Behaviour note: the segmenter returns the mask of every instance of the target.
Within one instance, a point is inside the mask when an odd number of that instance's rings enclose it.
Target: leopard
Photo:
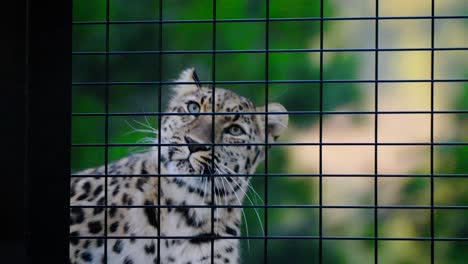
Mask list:
[[[161,114],[159,133],[152,139],[154,144],[144,151],[136,152],[108,164],[83,170],[73,174],[70,183],[70,216],[69,263],[114,263],[118,264],[159,263],[193,264],[216,263],[241,263],[240,242],[242,219],[242,204],[250,183],[258,165],[263,162],[270,145],[264,142],[276,142],[278,138],[288,128],[288,113],[280,103],[268,103],[263,106],[255,106],[251,100],[228,89],[202,86],[194,67],[182,71],[172,85],[166,111]]]

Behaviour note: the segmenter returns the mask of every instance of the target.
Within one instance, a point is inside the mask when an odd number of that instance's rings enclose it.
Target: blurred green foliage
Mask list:
[[[133,54],[113,54],[109,56],[109,82],[153,82],[174,80],[182,69],[195,66],[201,79],[221,81],[264,80],[268,69],[269,80],[319,80],[319,52],[292,52],[287,49],[319,48],[317,40],[320,33],[320,21],[269,21],[268,26],[268,48],[285,50],[268,54],[268,62],[264,52],[234,53],[217,53],[214,58],[210,52],[215,44],[216,50],[263,50],[266,46],[266,22],[220,22],[214,27],[212,22],[186,23],[164,23],[161,32],[159,23],[109,24],[108,44],[106,42],[106,24],[73,25],[73,52],[105,52],[108,45],[109,51],[207,51],[203,53]],[[105,86],[85,83],[106,81],[106,58],[104,54],[73,55],[73,83],[73,99],[72,112],[77,113],[104,113],[106,109]],[[112,113],[155,112],[164,107],[169,95],[169,87],[155,84],[128,83],[109,85],[108,111]],[[318,209],[268,209],[268,235],[319,236]],[[268,181],[268,204],[318,204],[318,179],[282,177],[271,177]],[[319,85],[315,83],[297,84],[273,84],[268,85],[268,101],[279,101],[290,111],[318,111],[320,106]],[[268,241],[268,263],[308,263],[318,257],[318,241],[314,239],[277,239]],[[356,255],[352,259],[360,263],[371,263],[373,259],[373,241],[351,241],[325,240],[324,245],[324,263],[349,263],[351,253]],[[159,1],[149,0],[110,0],[109,19],[113,21],[159,21]],[[143,116],[110,116],[109,121],[109,143],[134,143],[153,134],[131,133],[133,127],[144,128],[144,123],[157,129],[157,114]],[[213,18],[212,0],[188,1],[163,1],[162,20],[185,20],[189,19],[208,20]],[[231,0],[216,0],[216,19],[265,18],[266,10],[264,1]],[[72,120],[72,143],[105,143],[105,117],[74,116]],[[295,0],[270,0],[269,15],[273,18],[298,17],[320,17],[319,1]],[[454,214],[449,210],[435,210],[436,236],[447,237],[468,237],[468,230],[463,223],[468,219],[465,210]],[[323,84],[323,110],[332,110],[342,105],[358,101],[361,97],[356,84]],[[356,79],[358,59],[350,53],[337,53],[328,60],[323,69],[324,79]],[[436,190],[447,193],[436,197],[436,203],[467,205],[468,185],[465,178],[435,179]],[[106,0],[76,0],[73,7],[74,22],[106,21]],[[97,147],[72,147],[72,171],[104,164],[104,149]],[[441,150],[446,160],[441,162],[436,167],[452,164],[446,173],[467,174],[468,150],[464,147],[451,147]],[[436,242],[441,253],[435,256],[443,263],[462,263],[468,256],[463,251],[464,242]],[[283,147],[272,147],[268,167],[260,166],[257,171],[288,175],[288,159]],[[223,86],[249,98],[260,106],[265,102],[265,84],[228,84]],[[429,180],[416,178],[406,182],[401,200],[410,204],[429,189]],[[253,239],[242,244],[243,263],[263,263],[264,241]],[[243,234],[262,236],[261,226],[265,226],[264,210],[245,209],[248,225],[243,225]],[[309,127],[317,120],[318,115],[290,115],[291,126],[297,128]],[[109,162],[139,150],[126,147],[110,147]],[[407,263],[415,258],[396,258],[397,262],[387,262],[385,258],[395,260],[384,242],[379,246],[383,263]],[[255,176],[251,183],[261,199],[265,199],[265,179]],[[372,237],[374,228],[370,217],[362,223],[365,235]],[[458,104],[461,109],[468,109],[468,90],[465,86],[464,95]],[[334,7],[328,4],[324,8],[325,15],[334,15]],[[253,204],[262,204],[255,193],[248,192]],[[455,141],[468,141],[466,129]],[[430,226],[429,217],[418,223],[424,228]],[[430,254],[425,246],[414,255]],[[395,218],[382,218],[382,228]],[[460,124],[468,124],[466,115],[459,119]],[[162,95],[162,104],[158,105],[159,91]],[[406,217],[411,218],[411,212],[404,212]],[[332,29],[325,27],[326,32]]]
[[[434,173],[448,176],[434,178],[434,206],[468,206],[468,180],[466,176],[468,172],[468,147],[463,145],[449,146],[434,146]],[[466,224],[468,217],[467,209],[456,208],[452,209],[434,209],[434,230],[436,238],[468,238],[468,228]],[[400,200],[400,204],[420,204],[429,205],[430,189],[430,178],[414,177],[409,179],[402,188]],[[460,264],[465,263],[468,256],[466,252],[467,241],[436,241],[435,246],[435,262]],[[430,229],[431,225],[430,210],[421,210],[417,212],[410,210],[402,210],[400,217],[404,219],[414,219],[416,214],[425,214],[419,221],[406,220],[409,227],[418,237],[430,237]],[[405,257],[413,263],[427,263],[427,256],[430,256],[430,247],[428,242],[414,242],[412,246],[411,255]],[[456,114],[455,120],[457,125],[455,135],[451,142],[468,142],[468,117],[466,113]],[[454,109],[461,110],[468,110],[468,84],[464,83],[459,95],[454,103]],[[386,217],[378,225],[384,229],[389,227],[395,221],[395,217]],[[397,254],[387,258],[393,262],[402,263],[405,258]],[[425,258],[426,262],[421,261]]]

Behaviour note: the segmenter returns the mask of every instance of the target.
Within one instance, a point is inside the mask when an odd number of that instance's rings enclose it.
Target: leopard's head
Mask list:
[[[173,89],[173,95],[168,104],[167,114],[162,118],[161,127],[161,155],[163,163],[169,174],[195,174],[197,177],[180,177],[180,180],[194,187],[199,187],[208,174],[253,174],[257,166],[264,158],[267,147],[263,144],[267,133],[268,142],[274,142],[288,126],[288,114],[275,114],[275,112],[286,112],[285,108],[276,102],[268,104],[268,125],[266,129],[265,114],[256,114],[260,112],[265,112],[265,106],[257,107],[248,99],[228,90],[220,88],[215,89],[215,108],[213,112],[213,92],[212,88],[200,86],[195,69],[187,69],[180,74],[177,85]],[[212,145],[213,142],[220,145]]]

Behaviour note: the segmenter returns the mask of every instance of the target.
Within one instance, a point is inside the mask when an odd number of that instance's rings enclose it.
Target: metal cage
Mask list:
[[[68,241],[71,237],[68,233],[68,215],[69,211],[68,194],[70,177],[91,177],[70,174],[70,154],[75,149],[92,148],[102,155],[102,166],[111,161],[111,148],[162,146],[160,139],[154,144],[112,142],[110,138],[112,118],[150,116],[157,120],[159,130],[161,116],[168,115],[163,110],[164,90],[174,83],[168,80],[177,74],[164,72],[166,55],[208,56],[211,70],[203,84],[212,87],[227,85],[256,85],[264,87],[263,102],[268,105],[272,85],[307,84],[314,85],[318,92],[318,108],[288,111],[289,116],[316,116],[317,141],[262,142],[258,144],[274,147],[307,146],[317,148],[317,171],[306,173],[276,173],[268,170],[275,158],[266,154],[263,171],[252,176],[263,189],[264,203],[240,206],[246,209],[258,208],[263,210],[264,235],[241,235],[234,238],[260,242],[257,248],[262,251],[261,263],[270,263],[274,254],[270,244],[278,240],[310,242],[311,257],[299,263],[321,263],[334,262],[327,255],[329,243],[364,241],[372,253],[366,262],[385,263],[381,252],[388,242],[425,242],[426,263],[439,263],[445,256],[438,256],[438,248],[445,242],[458,249],[466,247],[467,233],[440,233],[436,227],[438,212],[450,212],[455,219],[462,219],[467,213],[466,194],[458,193],[457,203],[442,204],[437,202],[437,184],[446,179],[455,179],[460,186],[467,182],[468,171],[465,163],[458,172],[437,171],[436,163],[445,161],[436,157],[440,148],[456,148],[466,152],[466,122],[467,108],[444,109],[436,106],[438,85],[453,84],[466,88],[466,67],[462,76],[451,78],[437,78],[436,73],[436,59],[448,52],[457,52],[466,57],[466,37],[462,35],[464,46],[437,45],[437,26],[439,21],[466,22],[466,14],[444,15],[438,14],[435,0],[426,2],[428,15],[386,15],[379,0],[372,1],[373,15],[341,16],[329,16],[326,9],[329,1],[309,1],[319,13],[301,17],[288,16],[286,1],[282,4],[285,10],[282,17],[272,16],[270,10],[275,0],[261,2],[263,17],[220,18],[218,12],[219,6],[228,3],[214,0],[200,3],[211,10],[210,18],[173,18],[164,11],[171,3],[161,0],[141,2],[155,14],[153,18],[125,17],[111,16],[114,0],[88,1],[89,7],[101,10],[100,16],[71,21],[71,3],[63,4],[64,15],[60,19],[47,19],[41,16],[37,5],[30,3],[29,26],[28,30],[29,67],[25,86],[29,92],[26,133],[27,145],[26,171],[28,210],[28,234],[32,234],[28,249],[32,262],[49,258],[50,263],[63,263],[68,253]],[[324,168],[324,153],[328,147],[361,146],[370,148],[373,166],[371,173],[327,173]],[[427,84],[429,88],[429,109],[393,110],[381,110],[381,86],[393,84]],[[380,152],[382,148],[403,146],[425,147],[428,160],[423,173],[382,173],[379,165],[385,154]],[[372,23],[373,42],[370,47],[334,48],[327,47],[325,40],[327,22],[351,23],[355,21]],[[388,21],[424,21],[429,29],[428,47],[388,47],[382,41],[383,23]],[[369,116],[373,119],[372,138],[367,141],[326,141],[325,119],[330,116]],[[424,52],[428,54],[428,78],[381,78],[382,56],[399,53]],[[367,204],[330,204],[323,200],[327,194],[323,186],[328,179],[344,180],[349,177],[371,180],[372,191]],[[311,48],[278,48],[271,45],[272,23],[290,24],[295,22],[315,22],[318,47]],[[366,78],[328,78],[325,73],[327,53],[345,53],[353,54],[366,53],[372,57],[373,74]],[[406,141],[382,141],[382,117],[391,115],[401,119],[411,115],[425,116],[428,120],[428,140]],[[270,212],[277,209],[316,210],[315,235],[289,234],[284,235],[271,234]],[[314,179],[316,188],[316,202],[297,204],[274,204],[269,189],[275,178],[303,178]],[[326,106],[326,84],[349,85],[367,85],[367,89],[373,90],[372,107],[364,110],[338,110]],[[264,59],[264,78],[254,79],[219,80],[217,71],[221,66],[217,57],[231,54],[262,55]],[[292,52],[301,56],[316,55],[317,72],[314,79],[273,79],[269,70],[272,65],[272,55]],[[381,204],[381,182],[392,178],[408,179],[417,178],[425,181],[422,188],[427,195],[425,202],[404,204]],[[330,215],[327,210],[369,210],[369,228],[364,235],[330,235],[323,231]],[[209,48],[192,50],[167,48],[165,33],[171,25],[204,25],[211,36]],[[261,28],[262,48],[222,49],[218,38],[220,26],[240,23],[247,27],[254,22]],[[146,86],[154,90],[155,107],[150,111],[116,111],[111,108],[119,103],[111,102],[113,88],[132,85],[140,87]],[[422,224],[427,229],[424,235],[389,235],[380,229],[389,209],[407,212],[423,211],[427,213]],[[111,41],[112,30],[131,25],[149,26],[154,34],[150,48],[143,50],[118,50],[118,45]],[[142,79],[139,75],[129,81],[111,77],[113,71],[118,72],[112,61],[117,56],[137,56],[141,59],[147,58],[157,71],[153,80]],[[94,119],[103,135],[97,142],[72,142],[71,132],[78,119]],[[100,71],[94,73],[95,79],[78,80],[70,73],[73,61],[94,56],[99,59]],[[86,105],[86,98],[73,98],[73,89],[87,87],[98,92],[102,108],[75,112],[72,104],[79,100]],[[441,140],[435,136],[437,119],[441,116],[459,117],[455,132],[460,136],[450,140]],[[81,49],[72,46],[71,34],[76,31],[75,42],[80,30],[94,27],[93,38],[100,43],[100,50]],[[56,239],[50,244],[58,246],[53,250],[40,242],[45,235]],[[159,232],[154,237],[134,237],[138,239],[151,238],[158,240],[158,254],[160,250],[160,240],[169,237],[161,236]],[[42,31],[49,25],[58,26],[60,30]],[[106,227],[103,236],[93,238],[116,238],[108,235]],[[215,240],[223,238],[211,237],[211,250]],[[75,1],[75,15],[86,10],[77,10]],[[211,206],[213,223],[215,205]],[[102,208],[120,207],[105,204]],[[46,90],[55,95],[47,98]],[[205,113],[213,117],[221,113]],[[124,206],[140,208],[146,205]],[[46,41],[40,34],[50,36]],[[57,161],[61,166],[50,166]],[[108,176],[106,171],[106,198]],[[160,178],[161,174],[147,176]],[[289,89],[287,93],[295,93],[294,89]],[[43,218],[46,213],[51,215],[47,219]],[[58,129],[68,133],[56,133]],[[461,260],[454,258],[452,264]],[[224,144],[211,144],[215,147]],[[215,257],[211,254],[212,264]]]

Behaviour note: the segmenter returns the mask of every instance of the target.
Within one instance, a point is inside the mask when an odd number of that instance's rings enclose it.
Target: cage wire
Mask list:
[[[105,165],[104,185],[105,205],[70,205],[70,209],[77,208],[103,208],[107,211],[113,208],[178,208],[161,204],[161,199],[158,195],[158,205],[107,205],[108,181],[113,177],[138,177],[142,175],[109,175],[107,166],[112,160],[125,154],[124,149],[113,153],[114,149],[157,146],[160,155],[161,146],[175,145],[161,142],[160,136],[154,143],[133,143],[111,142],[113,118],[151,118],[147,125],[154,122],[160,135],[162,116],[179,114],[164,112],[165,94],[174,82],[167,79],[176,77],[179,71],[165,72],[164,67],[183,69],[188,58],[171,61],[170,55],[210,56],[203,71],[208,79],[198,82],[210,87],[215,95],[215,87],[232,86],[264,86],[263,100],[266,110],[257,114],[269,116],[268,104],[271,100],[271,85],[314,85],[318,90],[318,107],[313,110],[303,109],[274,114],[287,114],[291,117],[314,116],[318,129],[317,141],[301,141],[296,137],[287,142],[269,142],[267,136],[264,141],[248,145],[263,145],[269,148],[286,147],[315,147],[318,151],[318,167],[315,173],[272,172],[270,168],[279,154],[266,152],[264,167],[252,175],[237,175],[241,177],[250,177],[262,191],[263,203],[231,207],[263,210],[259,219],[264,228],[263,234],[251,235],[243,234],[232,237],[210,237],[212,253],[215,241],[221,239],[239,239],[244,247],[247,240],[255,244],[254,251],[243,249],[242,255],[254,263],[278,263],[274,259],[285,260],[280,255],[284,255],[295,263],[339,263],[351,257],[347,255],[340,258],[329,257],[337,249],[331,243],[350,242],[369,247],[366,263],[386,262],[385,247],[393,247],[387,242],[420,242],[426,255],[424,263],[435,263],[446,257],[455,263],[462,263],[460,258],[441,255],[439,248],[450,246],[459,251],[466,246],[467,236],[466,229],[443,232],[436,229],[438,220],[444,225],[454,224],[450,219],[457,221],[467,218],[466,193],[451,193],[458,199],[456,203],[437,204],[436,189],[446,179],[458,180],[460,189],[467,184],[466,160],[461,159],[461,170],[437,172],[435,157],[438,149],[456,148],[466,152],[466,130],[454,141],[438,141],[435,134],[436,119],[443,115],[462,116],[459,122],[466,128],[467,108],[436,110],[436,85],[454,84],[466,87],[467,78],[435,78],[436,52],[466,52],[468,47],[436,46],[436,22],[441,21],[466,22],[467,15],[437,15],[435,0],[430,1],[430,15],[381,15],[380,1],[374,0],[374,16],[326,16],[327,1],[309,1],[310,6],[316,5],[317,13],[299,17],[288,16],[288,4],[271,0],[262,2],[264,17],[219,18],[218,10],[221,5],[230,5],[225,1],[202,1],[203,8],[210,6],[211,18],[201,18],[195,14],[192,18],[176,17],[169,1],[143,1],[144,8],[154,14],[153,18],[139,18],[130,12],[128,16],[119,18],[117,9],[112,11],[119,2],[107,0],[94,2],[74,0],[75,14],[73,23],[74,43],[94,41],[101,43],[100,50],[86,50],[86,45],[76,44],[72,53],[75,67],[80,67],[79,60],[94,57],[101,67],[87,79],[79,79],[81,75],[74,70],[73,90],[90,89],[90,94],[74,93],[73,102],[84,106],[72,112],[72,125],[78,127],[85,118],[103,132],[97,143],[88,137],[86,142],[72,142],[72,152],[88,149],[98,154],[80,157],[86,160],[86,165]],[[381,110],[380,86],[391,84],[416,84],[430,85],[430,110]],[[430,52],[430,78],[411,79],[407,78],[381,79],[381,56],[399,52]],[[388,48],[380,40],[383,21],[424,21],[430,24],[430,47]],[[372,148],[373,166],[371,173],[326,173],[324,166],[325,147],[358,146]],[[352,23],[356,21],[374,23],[374,48],[327,48],[325,42],[326,22]],[[412,115],[428,116],[429,121],[429,141],[388,142],[381,140],[381,118],[387,115],[405,116]],[[374,75],[367,79],[346,79],[326,78],[326,53],[346,53],[353,54],[368,52],[373,58]],[[430,160],[423,172],[381,174],[382,148],[403,146],[426,147]],[[352,141],[328,142],[325,137],[327,116],[373,116],[373,140],[368,142]],[[345,180],[347,176],[372,180],[372,190],[369,204],[327,204],[324,197],[332,190],[323,188],[327,179]],[[315,22],[319,46],[315,48],[278,48],[271,45],[273,23],[281,23],[286,26],[296,22]],[[373,110],[339,110],[328,107],[326,85],[364,85],[373,91]],[[276,79],[271,73],[272,55],[291,53],[301,56],[318,55],[317,76],[309,79]],[[296,204],[277,204],[271,202],[278,191],[272,192],[271,182],[278,178],[285,179],[309,178],[315,180],[317,197],[315,202]],[[264,55],[264,70],[263,79],[218,80],[218,70],[231,65],[220,65],[218,57],[230,54],[241,54],[255,59],[258,54]],[[389,178],[416,179],[416,189],[423,190],[428,194],[423,204],[381,204],[381,182]],[[260,24],[264,48],[220,49],[219,30],[235,23],[248,28],[251,23]],[[315,234],[274,234],[271,229],[271,217],[277,209],[314,210],[313,217],[302,220],[316,228]],[[368,230],[358,235],[327,235],[325,225],[334,218],[329,212],[350,210],[366,210],[370,213],[367,222]],[[166,35],[173,25],[180,26],[205,25],[210,36],[209,49],[175,49],[164,44],[170,41]],[[390,210],[398,210],[406,217],[424,226],[427,230],[416,235],[391,235],[381,230]],[[115,77],[126,69],[124,57],[134,56],[155,68],[156,80],[139,79],[144,75],[130,76],[131,81]],[[122,93],[138,105],[141,98],[136,95],[139,91],[135,88],[154,90],[147,106],[151,111],[115,111],[120,101],[112,102],[113,93]],[[161,256],[161,239],[189,239],[194,237],[161,235],[159,227],[155,236],[112,236],[105,227],[102,236],[70,236],[70,239],[104,239],[104,256],[108,254],[107,239],[156,239],[158,256]],[[300,248],[308,251],[308,259],[297,259],[288,254],[289,247],[283,245],[282,254],[278,252],[277,240],[288,241],[294,246],[297,241],[307,241]],[[119,50],[119,42],[151,42],[145,50]],[[133,34],[131,30],[124,34],[118,30],[141,25],[154,33],[143,39]],[[211,233],[214,234],[215,209],[224,207],[216,204],[210,206],[186,205],[195,208],[211,208]],[[283,17],[273,17],[270,11],[273,4],[283,4]],[[207,112],[199,114],[212,116],[212,143],[215,135],[215,117],[226,113]],[[101,15],[85,16],[80,13],[86,5],[90,9],[101,10]],[[92,100],[102,100],[103,107],[86,106]],[[212,156],[217,146],[246,144],[211,143]],[[423,220],[410,214],[421,210],[427,214]],[[211,200],[215,200],[215,186],[211,180]],[[102,177],[99,175],[80,175],[72,173],[71,177]],[[143,176],[162,178],[160,166],[157,174]],[[90,39],[79,39],[87,29]],[[108,226],[109,222],[105,212],[103,225]],[[136,2],[126,2],[130,11]],[[200,39],[189,40],[205,42],[203,33]],[[284,93],[296,93],[293,87]],[[79,130],[74,129],[75,136],[81,136]],[[268,118],[265,118],[265,130],[268,126]],[[351,215],[350,224],[363,219],[353,220]],[[407,244],[397,244],[400,250]],[[84,164],[74,166],[83,170]],[[211,264],[216,260],[211,253]],[[105,157],[90,161],[100,155]],[[158,221],[162,217],[158,209]],[[188,178],[194,175],[179,175]],[[249,259],[249,253],[256,256]],[[117,37],[110,39],[114,32]]]

